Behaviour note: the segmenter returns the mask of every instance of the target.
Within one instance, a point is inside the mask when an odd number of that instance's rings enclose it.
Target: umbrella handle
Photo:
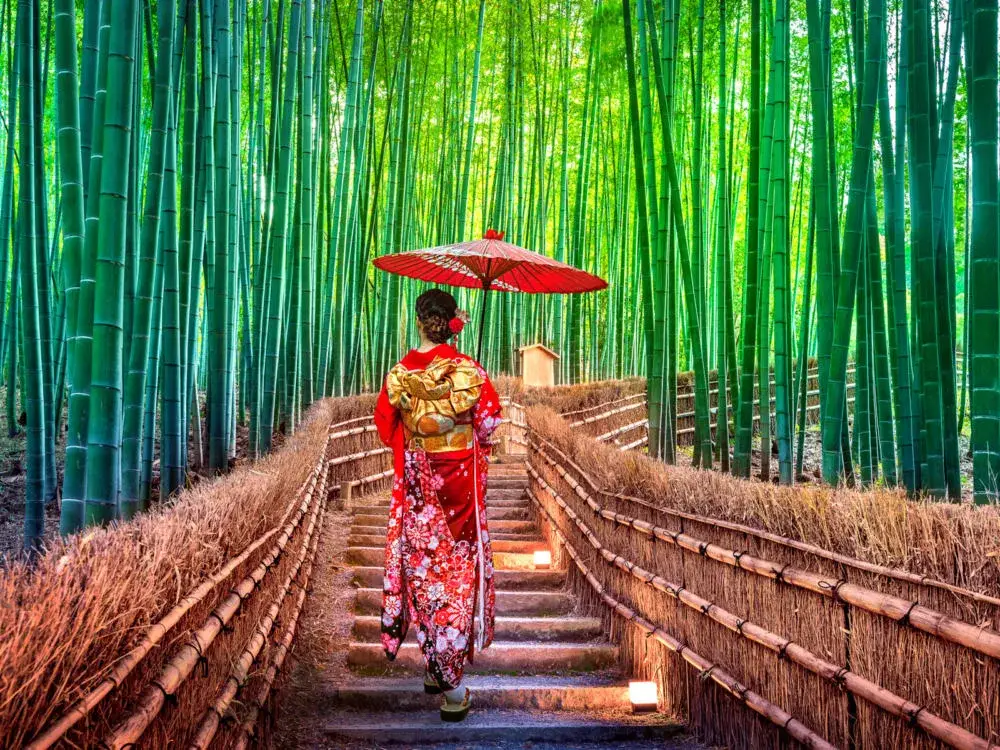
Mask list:
[[[483,342],[485,326],[485,321],[489,286],[484,286],[480,320],[480,325],[476,360],[481,363],[482,358]]]

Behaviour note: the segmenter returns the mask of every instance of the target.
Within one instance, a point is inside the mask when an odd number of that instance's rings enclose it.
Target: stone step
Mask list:
[[[541,617],[563,615],[572,612],[576,604],[575,599],[571,594],[557,591],[496,591],[496,615],[501,616],[524,616]],[[382,603],[382,588],[363,588],[356,591],[355,614],[380,614]]]
[[[547,673],[583,672],[605,669],[617,664],[618,648],[608,643],[507,642],[499,641],[475,656],[474,663],[467,664],[466,670],[469,674],[510,673],[532,674]],[[348,665],[357,669],[379,673],[390,673],[397,670],[419,673],[425,669],[424,657],[416,643],[402,643],[394,662],[388,661],[380,644],[354,641],[349,644],[347,659]]]
[[[502,520],[527,520],[531,518],[528,506],[501,507],[487,505],[487,518],[489,521]]]
[[[441,722],[437,710],[406,712],[391,711],[375,712],[338,711],[330,715],[322,722],[326,735],[339,741],[360,741],[409,747],[426,747],[442,743],[461,743],[460,747],[495,747],[497,743],[503,743],[502,747],[524,747],[534,743],[545,743],[545,747],[578,748],[595,747],[595,743],[613,744],[616,748],[623,742],[642,739],[660,741],[659,747],[666,750],[683,748],[683,726],[673,718],[662,714],[632,715],[622,709],[595,714],[588,712],[567,712],[541,713],[531,710],[475,709],[460,723]]]
[[[492,455],[490,462],[491,469],[496,466],[511,467],[523,467],[527,459],[526,454],[501,454]]]
[[[523,677],[480,675],[470,675],[462,682],[473,691],[475,708],[528,709],[547,711],[587,711],[620,708],[628,705],[628,688],[617,674],[588,673],[568,676],[527,676]],[[389,706],[401,711],[436,709],[440,704],[440,697],[424,694],[421,679],[412,677],[380,678],[361,677],[332,685],[324,692],[330,704],[321,709],[353,709],[376,711]]]
[[[558,589],[565,585],[566,574],[562,571],[508,570],[495,570],[494,575],[495,585],[498,591],[512,590],[529,591],[537,591]],[[354,575],[354,582],[362,588],[379,588],[383,585],[384,569],[380,566],[356,567]]]
[[[489,529],[493,538],[500,534],[537,534],[538,528],[536,522],[516,519],[502,519],[489,522]],[[383,518],[383,523],[376,525],[363,525],[355,523],[351,528],[351,534],[384,535],[387,526]]]
[[[351,539],[362,537],[376,537],[380,540],[375,544],[364,542],[349,542],[354,546],[376,546],[384,543],[386,527],[352,526],[350,532]],[[490,537],[494,542],[498,540],[534,542],[541,541],[542,537],[537,529],[522,533],[511,533],[503,531],[494,531],[491,523],[490,528]]]
[[[540,538],[525,538],[521,535],[514,539],[505,539],[501,536],[492,536],[492,548],[494,552],[520,552],[531,553],[540,550],[550,549],[548,543]],[[348,538],[348,544],[357,547],[368,547],[384,545],[385,541],[385,535],[352,535]]]
[[[517,490],[518,495],[496,495],[488,490],[486,502],[488,507],[529,507],[531,502],[527,495],[521,490]],[[389,507],[389,498],[384,496],[371,496],[371,500],[355,503],[355,512],[361,514],[386,513]]]
[[[514,617],[498,616],[495,621],[495,638],[499,641],[521,642],[526,641],[549,642],[584,642],[596,640],[603,635],[602,624],[600,619],[574,616],[556,617]],[[357,640],[365,642],[379,642],[381,630],[380,616],[375,615],[356,617],[353,632]],[[406,643],[415,641],[417,628],[411,627],[408,632]]]
[[[532,553],[518,552],[494,551],[494,570],[510,570],[529,571],[534,570],[534,557]],[[351,565],[362,566],[384,565],[384,546],[377,547],[348,547],[346,551],[346,562]]]
[[[496,520],[529,520],[528,507],[491,507],[487,506],[487,519],[491,521]],[[385,514],[380,513],[376,514],[373,507],[370,513],[360,513],[355,515],[354,524],[358,525],[375,526],[380,526],[385,524],[387,519]]]
[[[499,488],[494,486],[493,482],[490,482],[487,491],[487,505],[491,500],[508,499],[513,500],[526,498],[524,487],[510,488]]]
[[[488,484],[490,489],[504,489],[508,488],[515,489],[523,489],[529,486],[530,482],[526,471],[525,472],[516,474],[490,472]]]

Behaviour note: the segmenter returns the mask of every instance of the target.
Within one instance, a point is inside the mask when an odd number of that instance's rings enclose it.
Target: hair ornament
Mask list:
[[[449,330],[456,336],[461,333],[469,319],[468,313],[461,309],[457,309],[454,317],[451,318],[449,322]]]

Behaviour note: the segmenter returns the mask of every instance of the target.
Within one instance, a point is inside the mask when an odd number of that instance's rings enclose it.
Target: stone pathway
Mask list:
[[[323,682],[322,692],[312,691],[313,747],[372,748],[387,746],[455,750],[477,748],[494,750],[615,747],[630,750],[695,747],[679,722],[663,714],[632,715],[627,698],[627,682],[617,669],[618,648],[608,641],[599,618],[580,612],[576,598],[565,589],[565,572],[534,569],[534,551],[546,548],[525,491],[528,481],[523,462],[492,465],[487,507],[493,541],[497,589],[497,616],[495,642],[470,665],[465,683],[474,691],[473,711],[464,723],[443,723],[438,716],[440,697],[423,694],[422,661],[412,628],[394,663],[387,662],[379,643],[383,548],[389,499],[384,493],[356,499],[346,552],[346,563],[352,567],[356,591],[353,626],[346,654],[347,669],[334,669],[314,675]]]

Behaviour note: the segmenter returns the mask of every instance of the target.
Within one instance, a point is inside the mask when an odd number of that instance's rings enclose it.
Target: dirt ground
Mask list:
[[[350,512],[330,508],[327,512],[310,583],[311,592],[301,617],[292,655],[292,665],[278,695],[277,725],[272,747],[293,750],[309,748],[343,748],[342,743],[330,744],[315,725],[316,704],[323,699],[323,687],[325,682],[349,675],[346,659],[354,618],[354,588],[352,584],[353,570],[344,560],[352,517]]]

